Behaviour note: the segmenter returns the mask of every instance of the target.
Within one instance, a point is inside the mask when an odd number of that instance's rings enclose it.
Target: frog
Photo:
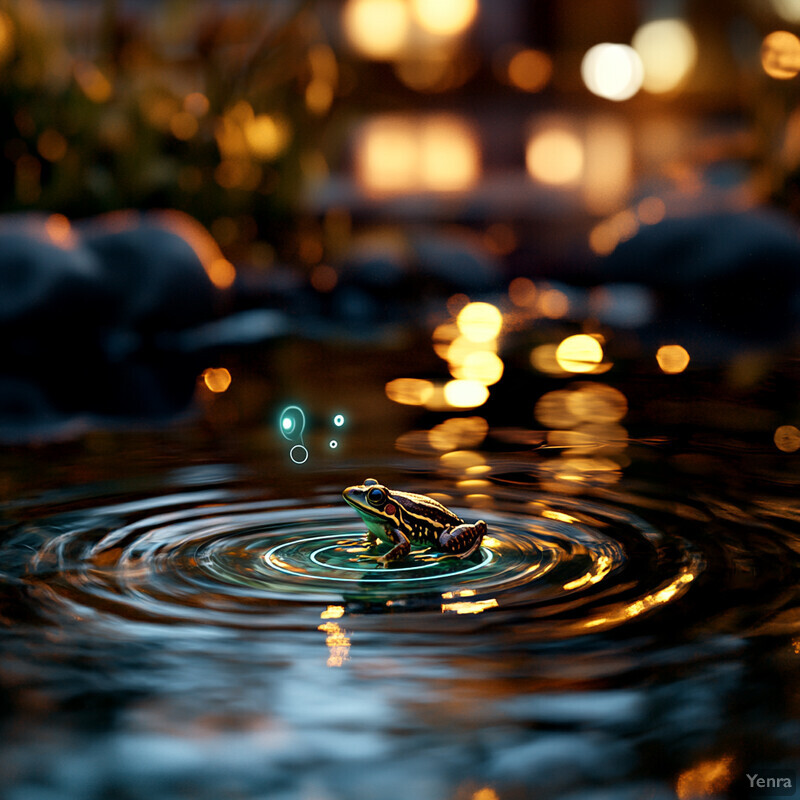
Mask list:
[[[376,560],[384,567],[391,562],[409,556],[411,544],[428,544],[433,550],[462,559],[467,558],[478,549],[487,530],[485,520],[469,523],[434,499],[424,495],[390,489],[373,478],[367,478],[363,484],[348,487],[342,492],[343,499],[357,511],[367,528],[366,538],[370,546],[375,546],[380,541],[394,545],[389,551]]]

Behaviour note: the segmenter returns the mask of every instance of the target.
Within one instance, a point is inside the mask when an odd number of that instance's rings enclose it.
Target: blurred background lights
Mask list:
[[[444,396],[447,403],[454,408],[471,408],[479,406],[486,402],[489,396],[488,390],[484,384],[475,380],[455,379],[445,384],[444,389]]]
[[[560,367],[567,372],[578,373],[592,372],[603,360],[603,349],[598,340],[591,336],[584,334],[576,334],[566,338],[556,347],[555,357]]]
[[[434,385],[431,381],[413,378],[398,378],[387,383],[385,387],[385,392],[387,397],[394,402],[407,405],[424,405],[434,395]]]
[[[547,54],[541,51],[532,49],[523,49],[516,52],[509,61],[507,70],[509,82],[518,89],[532,93],[540,91],[547,85],[551,78],[553,69],[552,60]]]
[[[761,63],[766,74],[773,78],[785,80],[795,77],[800,71],[800,38],[787,31],[773,31],[763,39],[761,51]]]
[[[633,47],[641,59],[644,72],[642,85],[645,90],[654,93],[664,93],[672,91],[679,87],[691,73],[695,65],[697,57],[697,44],[690,27],[682,19],[658,19],[644,24],[635,33],[632,40]]]
[[[442,36],[453,36],[464,32],[473,22],[479,10],[478,0],[411,0],[411,8],[415,21],[425,30],[431,33]]]
[[[788,22],[800,23],[800,0],[771,0],[771,5],[776,13]]]
[[[784,452],[794,452],[800,449],[800,431],[797,427],[790,425],[784,425],[777,428],[774,434],[774,442],[777,448]]]
[[[480,148],[474,128],[465,120],[452,114],[435,114],[421,118],[404,115],[386,115],[368,121],[362,128],[357,142],[355,158],[358,181],[367,192],[378,194],[425,192],[453,192],[467,190],[477,182],[481,169]]]
[[[657,361],[660,368],[664,373],[671,374],[675,374],[683,372],[689,364],[690,358],[689,354],[685,348],[680,345],[664,345],[658,349],[656,356]]]
[[[345,423],[345,419],[342,414],[338,414],[334,416],[333,421],[334,425],[338,427],[342,427]]]
[[[225,368],[208,368],[201,374],[205,384],[210,391],[216,393],[223,393],[229,388],[232,379],[229,371]]]
[[[602,43],[592,47],[586,52],[581,65],[581,74],[585,85],[594,94],[613,101],[627,100],[638,92],[642,85],[644,71],[640,56],[631,46],[620,44]]]
[[[566,186],[575,184],[581,179],[584,163],[584,151],[582,142],[579,136],[569,128],[556,125],[534,132],[529,139],[526,148],[526,165],[529,175],[539,182],[555,186]]]
[[[348,41],[362,55],[375,60],[390,60],[399,54],[404,48],[409,34],[409,11],[405,0],[348,0],[343,11],[343,24]]]
[[[459,331],[468,339],[473,342],[487,342],[495,338],[499,333],[502,326],[502,314],[494,305],[483,302],[473,302],[465,306],[459,313],[456,321]]]

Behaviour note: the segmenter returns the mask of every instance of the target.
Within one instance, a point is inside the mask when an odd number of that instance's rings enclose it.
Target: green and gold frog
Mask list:
[[[377,559],[383,565],[408,555],[412,544],[427,544],[437,551],[460,558],[466,558],[478,548],[487,530],[486,523],[482,520],[472,523],[467,523],[451,511],[435,500],[423,495],[389,489],[370,477],[363,484],[349,487],[343,491],[343,499],[356,510],[366,525],[368,542],[373,546],[378,540],[395,545],[390,551]]]

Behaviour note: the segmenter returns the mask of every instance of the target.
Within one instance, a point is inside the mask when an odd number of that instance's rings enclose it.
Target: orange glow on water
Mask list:
[[[421,379],[409,378],[398,378],[386,384],[385,389],[386,396],[392,401],[400,404],[413,405],[423,405],[434,395],[434,384],[430,381]]]
[[[441,604],[441,609],[443,613],[448,612],[453,612],[457,614],[475,614],[482,613],[488,609],[498,607],[498,603],[496,599],[492,598],[491,599],[472,601],[459,601]]]
[[[732,781],[733,776],[732,772],[733,756],[725,756],[715,760],[704,761],[681,773],[677,778],[675,790],[679,800],[691,800],[704,797],[721,796]]]
[[[777,428],[774,434],[773,440],[777,448],[784,452],[794,452],[800,449],[800,431],[797,427],[790,425],[784,425]]]
[[[584,334],[577,334],[566,338],[557,347],[555,357],[560,367],[565,371],[575,373],[592,372],[603,361],[603,350],[599,341],[594,337]]]
[[[763,39],[761,51],[761,63],[766,74],[775,79],[786,80],[793,78],[800,72],[800,38],[787,31],[773,31]]]
[[[487,342],[497,337],[502,327],[502,314],[496,306],[485,302],[473,302],[465,306],[458,314],[456,324],[463,335],[472,342],[480,343]]]
[[[202,374],[203,379],[205,384],[210,391],[214,393],[223,393],[229,388],[232,379],[229,371],[225,368],[208,368]]]
[[[447,403],[454,408],[473,408],[484,404],[489,396],[488,390],[484,384],[475,380],[463,380],[455,379],[445,384],[444,389],[444,396]]]
[[[656,358],[659,366],[664,373],[671,374],[677,374],[683,372],[689,364],[690,358],[689,354],[686,349],[679,345],[664,345],[657,350]]]

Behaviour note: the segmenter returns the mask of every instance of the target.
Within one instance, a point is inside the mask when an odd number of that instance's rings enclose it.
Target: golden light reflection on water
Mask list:
[[[558,364],[564,371],[575,373],[585,373],[594,371],[603,359],[603,350],[601,344],[595,337],[584,334],[577,334],[566,338],[557,346],[555,357]]]
[[[428,439],[431,446],[436,450],[442,452],[478,447],[486,437],[489,428],[488,423],[483,417],[457,417],[449,419],[437,425],[428,432]]]
[[[704,761],[682,772],[677,778],[675,790],[679,800],[692,800],[696,798],[719,796],[725,791],[732,781],[734,760],[732,756],[728,755],[718,759]]]
[[[321,614],[321,619],[325,620],[341,618],[345,612],[345,607],[338,605],[329,605]]]
[[[484,384],[476,380],[469,380],[455,379],[446,383],[444,387],[444,396],[447,403],[454,408],[475,408],[484,404],[489,396],[489,392]]]
[[[485,302],[475,302],[467,304],[459,313],[456,320],[459,331],[470,341],[482,343],[487,342],[498,336],[502,326],[502,314],[496,306]]]
[[[587,585],[591,585],[600,582],[611,570],[613,566],[613,561],[610,556],[602,555],[597,558],[594,570],[583,575],[578,578],[563,585],[563,589],[567,591],[571,591]]]
[[[423,405],[430,399],[434,392],[434,385],[431,381],[413,378],[398,378],[386,384],[385,389],[386,396],[394,402],[409,405]]]
[[[325,643],[329,650],[327,662],[327,667],[341,667],[345,661],[349,661],[349,655],[351,643],[346,630],[340,627],[338,623],[329,620],[319,625],[318,629],[326,634],[326,639]],[[325,619],[324,612],[321,618]]]
[[[687,367],[690,361],[690,356],[686,349],[680,345],[664,345],[657,350],[656,358],[659,366],[662,371],[667,374],[677,374],[683,372]]]
[[[761,63],[766,74],[775,79],[786,80],[793,78],[800,72],[800,39],[792,33],[785,31],[773,31],[764,38],[761,49]]]
[[[776,429],[773,439],[775,444],[778,449],[784,452],[794,452],[800,449],[800,430],[796,427],[792,425],[782,425]]]
[[[440,604],[442,613],[449,612],[453,612],[457,614],[479,614],[489,609],[498,607],[498,601],[494,598],[489,599],[474,601],[458,601]]]

